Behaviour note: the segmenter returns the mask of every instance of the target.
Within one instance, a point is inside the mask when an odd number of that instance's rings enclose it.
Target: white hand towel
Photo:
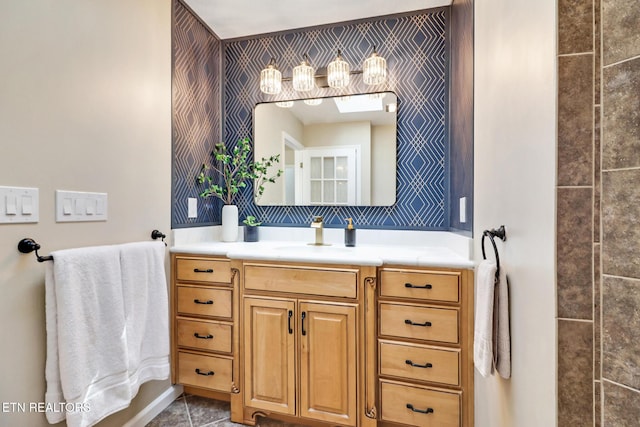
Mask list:
[[[136,395],[140,385],[150,380],[167,379],[170,373],[169,354],[169,332],[167,284],[164,267],[165,247],[164,242],[142,242],[121,245],[120,257],[125,311],[130,384],[132,396]]]
[[[495,313],[494,318],[497,324],[494,325],[494,366],[501,377],[506,379],[510,378],[511,372],[510,333],[509,300],[509,285],[505,267],[501,264],[499,276],[499,281],[497,285],[494,310]]]
[[[127,368],[128,367],[119,252],[115,246],[100,247],[75,249],[53,252],[53,274],[48,270],[46,288],[47,331],[52,334],[47,339],[46,379],[47,383],[46,401],[60,409],[63,397],[66,403],[75,405],[78,410],[64,413],[58,410],[46,413],[49,422],[57,422],[66,417],[68,427],[93,425],[109,414],[128,406],[130,399]]]
[[[493,261],[485,260],[478,265],[477,272],[476,300],[475,313],[474,346],[474,363],[479,373],[485,377],[489,376],[492,372],[493,362],[493,318],[494,292],[496,265]]]
[[[46,383],[45,402],[55,404],[64,402],[61,384],[60,375],[58,351],[57,315],[54,270],[52,262],[47,262],[45,272],[45,305],[46,327],[46,352],[45,375]],[[65,419],[65,415],[63,411],[46,411],[46,417],[50,424],[59,423]]]

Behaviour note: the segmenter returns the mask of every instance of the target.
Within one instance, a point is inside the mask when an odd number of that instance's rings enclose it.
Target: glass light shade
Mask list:
[[[313,99],[305,99],[303,102],[307,105],[312,106],[316,106],[321,104],[322,103],[322,99],[320,98],[317,98]]]
[[[289,108],[293,107],[294,103],[294,101],[278,101],[280,102],[276,102],[276,106],[280,107],[281,108]]]
[[[349,83],[349,79],[350,69],[349,64],[343,60],[340,50],[335,60],[328,64],[327,69],[327,77],[328,85],[333,88],[342,88],[346,87]]]
[[[274,59],[272,58],[269,64],[261,71],[260,76],[260,89],[263,93],[272,95],[281,93],[281,87],[282,77],[281,72],[277,69],[276,64]]]
[[[378,85],[384,83],[386,80],[387,71],[386,66],[386,60],[382,57],[378,55],[374,48],[374,51],[371,56],[364,61],[363,68],[363,80],[365,84],[370,85]]]
[[[304,92],[309,91],[313,89],[315,85],[314,76],[314,69],[310,65],[306,58],[308,57],[305,54],[305,59],[297,66],[293,68],[293,72],[292,81],[294,90]]]

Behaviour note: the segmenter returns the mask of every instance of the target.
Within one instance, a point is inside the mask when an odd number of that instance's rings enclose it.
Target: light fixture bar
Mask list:
[[[363,74],[363,82],[367,85],[380,85],[385,83],[387,79],[387,67],[386,60],[380,56],[374,46],[372,54],[364,61],[362,70],[351,70],[349,65],[342,56],[342,52],[338,49],[336,58],[324,68],[320,68],[318,74],[310,64],[308,55],[304,53],[301,63],[292,69],[292,77],[283,77],[277,67],[275,59],[271,58],[269,64],[260,72],[260,88],[263,93],[271,95],[279,94],[282,89],[282,81],[292,81],[294,91],[307,92],[319,87],[328,87],[340,89],[349,85],[351,75]]]

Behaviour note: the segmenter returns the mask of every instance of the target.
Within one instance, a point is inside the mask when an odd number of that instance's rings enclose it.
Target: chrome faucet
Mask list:
[[[323,217],[321,216],[315,216],[312,221],[310,226],[315,229],[315,241],[312,245],[320,246],[324,245],[323,240]]]

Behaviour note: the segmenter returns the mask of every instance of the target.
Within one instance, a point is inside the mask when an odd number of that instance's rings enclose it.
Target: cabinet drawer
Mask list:
[[[197,355],[189,353],[178,352],[178,383],[198,387],[225,392],[231,391],[232,377],[232,360],[214,356],[209,356]]]
[[[460,423],[460,404],[461,397],[459,392],[446,392],[405,385],[381,382],[381,419],[410,426],[427,427],[458,427]]]
[[[380,362],[380,374],[424,381],[436,382],[455,386],[459,386],[459,350],[438,349],[422,346],[381,341],[379,346]]]
[[[381,296],[399,297],[403,298],[449,302],[459,302],[459,273],[446,273],[394,270],[390,269],[386,269],[381,272]]]
[[[357,270],[345,269],[330,269],[306,267],[284,266],[246,265],[244,269],[245,275],[245,289],[305,294],[309,295],[332,296],[338,297],[357,298]]]
[[[232,314],[232,291],[227,289],[205,288],[196,287],[177,286],[177,313],[225,318],[231,318]]]
[[[176,263],[176,277],[178,281],[210,282],[221,283],[231,283],[231,277],[230,262],[226,260],[220,260],[193,258],[177,258]]]
[[[177,340],[178,346],[187,347],[211,351],[232,353],[232,327],[231,325],[214,322],[195,321],[178,319],[177,324]]]
[[[457,309],[436,308],[387,303],[382,303],[380,306],[380,335],[418,339],[451,343],[459,343],[458,330],[458,313]]]

